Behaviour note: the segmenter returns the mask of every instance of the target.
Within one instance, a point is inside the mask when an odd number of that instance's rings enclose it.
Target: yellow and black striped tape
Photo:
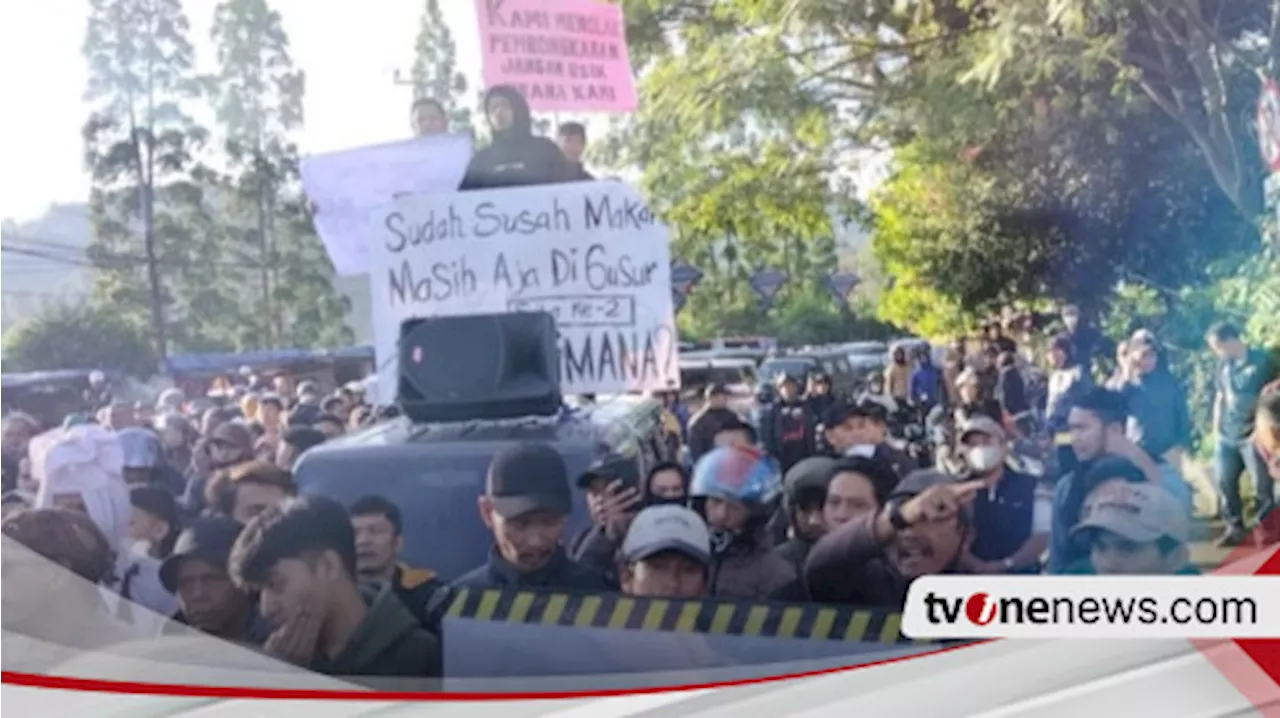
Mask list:
[[[890,643],[913,643],[900,634],[901,614],[884,610],[807,604],[759,604],[713,600],[672,600],[628,597],[614,594],[547,593],[509,589],[462,589],[456,591],[445,618],[552,626],[714,634],[774,638]]]

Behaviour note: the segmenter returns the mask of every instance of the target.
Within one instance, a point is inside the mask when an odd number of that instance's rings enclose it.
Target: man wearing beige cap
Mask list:
[[[1080,522],[1072,531],[1073,535],[1086,536],[1090,546],[1090,558],[1067,568],[1066,574],[1128,575],[1191,575],[1200,573],[1188,561],[1189,522],[1185,511],[1166,489],[1150,483],[1137,483],[1114,478],[1098,486],[1086,499]]]

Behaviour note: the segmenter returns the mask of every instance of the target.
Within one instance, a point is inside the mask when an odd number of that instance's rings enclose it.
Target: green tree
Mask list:
[[[1194,143],[1219,188],[1242,214],[1253,219],[1262,213],[1262,173],[1249,112],[1261,88],[1259,78],[1276,72],[1280,50],[1280,4],[1270,0],[1056,0],[1047,4],[1007,1],[978,3],[987,7],[990,30],[982,39],[971,76],[989,83],[997,83],[1004,72],[1033,70],[1047,77],[1068,71],[1073,74],[1115,73],[1119,89],[1140,93],[1177,123]]]
[[[83,129],[86,163],[92,175],[91,206],[94,236],[89,255],[97,266],[96,295],[122,317],[148,327],[158,355],[166,356],[172,336],[193,326],[183,318],[187,307],[178,303],[182,297],[165,275],[174,268],[192,268],[192,249],[198,242],[180,215],[201,199],[191,174],[197,167],[193,159],[207,135],[184,110],[184,105],[197,97],[200,90],[193,71],[194,52],[187,38],[188,21],[179,0],[91,0],[83,53],[90,65],[86,98],[93,110]]]
[[[731,333],[742,322],[761,330],[768,315],[721,312],[720,297],[731,306],[751,306],[748,279],[757,267],[777,268],[789,277],[769,315],[786,317],[788,304],[801,299],[838,265],[834,238],[837,221],[859,210],[844,155],[852,148],[843,140],[839,112],[831,97],[813,85],[813,70],[795,48],[800,39],[784,30],[789,10],[783,4],[742,2],[627,2],[625,6],[633,64],[641,68],[639,112],[627,121],[619,121],[593,152],[599,163],[619,169],[641,168],[640,184],[654,210],[674,229],[674,255],[702,269],[708,275],[695,294],[715,294],[716,302],[705,306],[695,295],[683,321]],[[814,3],[789,3],[799,19],[812,12]]]
[[[889,317],[938,330],[971,322],[976,314],[1009,298],[1072,297],[1100,307],[1116,279],[1137,272],[1175,283],[1195,280],[1198,270],[1215,259],[1256,245],[1247,193],[1235,191],[1225,175],[1253,176],[1247,166],[1254,156],[1239,129],[1256,94],[1256,80],[1230,61],[1248,54],[1256,66],[1275,31],[1274,3],[1252,0],[1227,7],[1218,1],[1199,15],[1179,10],[1182,23],[1212,18],[1217,36],[1206,50],[1202,28],[1172,38],[1163,24],[1175,16],[1137,17],[1133,10],[1194,4],[1129,1],[1020,3],[1015,0],[874,0],[868,3],[635,0],[626,4],[633,59],[642,70],[642,111],[613,135],[609,156],[644,170],[644,187],[671,222],[684,231],[690,217],[666,206],[698,207],[694,247],[676,247],[688,262],[727,235],[727,218],[763,225],[754,198],[788,198],[798,178],[764,162],[763,142],[786,142],[788,166],[808,168],[815,177],[799,198],[847,199],[847,184],[868,152],[893,152],[895,176],[875,198],[877,255],[894,281],[880,308]],[[1172,113],[1135,80],[1132,62],[1103,61],[1102,50],[1130,52],[1145,45],[1152,52],[1173,53],[1178,73],[1161,78],[1166,97],[1182,97],[1186,113]],[[750,198],[730,211],[711,211],[721,199],[704,180],[739,149],[752,161],[736,175],[731,197]],[[1091,44],[1058,42],[1045,35],[1072,33],[1054,26],[1080,7],[1088,7]],[[1222,66],[1208,75],[1188,66],[1204,57]],[[746,243],[742,253],[754,257],[766,248]],[[1200,126],[1194,112],[1216,111]],[[1239,160],[1240,168],[1223,173],[1223,165]]]
[[[426,0],[423,10],[415,45],[415,59],[411,74],[415,98],[430,98],[440,102],[445,109],[453,129],[457,131],[472,131],[471,111],[462,100],[466,96],[468,85],[465,75],[457,69],[457,48],[451,32],[444,18],[439,0]]]
[[[118,369],[137,377],[148,378],[157,370],[157,356],[145,331],[111,308],[82,303],[54,305],[39,314],[21,322],[5,333],[3,343],[6,369],[10,371],[38,371],[52,369],[82,369],[103,368]]]
[[[217,119],[224,136],[231,176],[223,183],[229,202],[223,215],[230,255],[247,268],[240,275],[256,288],[238,314],[236,344],[241,347],[314,346],[316,342],[340,341],[350,335],[341,322],[345,305],[332,287],[332,269],[304,213],[298,174],[298,150],[291,137],[303,122],[304,74],[294,66],[281,16],[263,0],[223,0],[215,9],[212,37],[217,49],[218,71],[213,86]]]

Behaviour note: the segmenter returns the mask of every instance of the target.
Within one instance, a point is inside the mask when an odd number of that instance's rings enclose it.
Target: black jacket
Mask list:
[[[690,420],[688,444],[692,460],[696,462],[700,457],[711,451],[714,446],[715,434],[724,426],[733,421],[740,421],[738,414],[728,408],[720,409],[704,407]]]
[[[426,627],[428,611],[432,597],[445,586],[432,571],[397,565],[391,584],[394,592],[413,616]]]
[[[567,552],[572,561],[600,574],[610,586],[616,589],[618,581],[615,559],[619,546],[607,534],[604,528],[593,524],[580,532],[570,543]]]
[[[875,537],[873,528],[877,515],[872,513],[843,524],[819,540],[809,553],[805,566],[804,581],[812,600],[821,603],[842,604],[872,607],[883,607],[901,610],[905,601],[909,581],[896,570]]]
[[[450,585],[450,589],[465,588],[544,588],[589,591],[612,591],[605,578],[595,571],[574,562],[569,558],[563,549],[557,549],[550,562],[540,570],[530,573],[522,572],[502,558],[495,549],[491,549],[488,561],[483,565],[457,579]]]
[[[369,610],[364,620],[352,635],[347,644],[335,658],[319,654],[307,668],[326,675],[353,676],[438,677],[442,675],[442,658],[439,642],[435,636],[423,629],[418,620],[407,610],[390,585],[382,585],[375,591],[368,589],[364,591]]]
[[[484,106],[495,96],[506,97],[515,113],[511,127],[503,131],[494,130],[492,143],[475,154],[469,164],[459,190],[463,191],[567,182],[582,179],[580,166],[575,166],[551,140],[533,135],[531,116],[527,101],[513,87],[500,86],[490,89],[486,96]]]

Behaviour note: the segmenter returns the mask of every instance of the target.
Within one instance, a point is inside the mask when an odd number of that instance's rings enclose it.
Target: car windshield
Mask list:
[[[788,374],[801,379],[816,368],[816,359],[773,359],[767,361],[760,367],[759,376],[762,382],[774,382],[779,374]]]

